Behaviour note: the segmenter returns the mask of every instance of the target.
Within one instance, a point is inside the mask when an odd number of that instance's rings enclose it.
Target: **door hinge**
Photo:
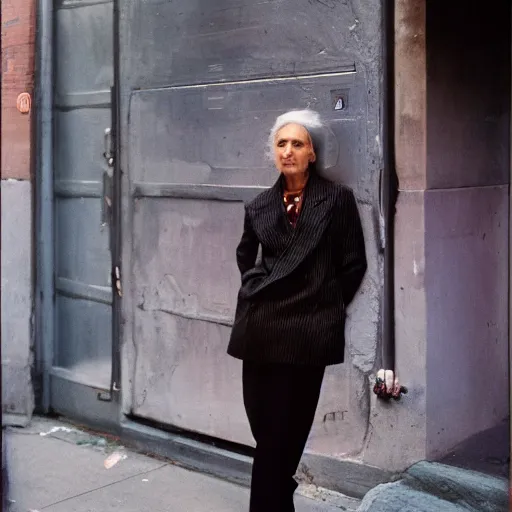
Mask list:
[[[114,280],[116,292],[119,297],[122,297],[121,275],[121,272],[119,266],[115,266],[114,269]]]

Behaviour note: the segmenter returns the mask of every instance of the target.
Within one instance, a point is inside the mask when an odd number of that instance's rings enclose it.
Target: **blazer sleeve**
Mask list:
[[[246,206],[245,211],[244,224],[243,233],[240,242],[237,247],[236,252],[237,265],[242,276],[248,271],[254,268],[258,252],[259,241],[252,227],[250,216]]]
[[[344,302],[346,306],[352,301],[364,277],[367,267],[364,236],[356,201],[353,192],[349,189],[343,189],[341,205],[342,210],[341,215],[341,220],[340,247],[341,251],[339,268],[341,274],[342,290]]]

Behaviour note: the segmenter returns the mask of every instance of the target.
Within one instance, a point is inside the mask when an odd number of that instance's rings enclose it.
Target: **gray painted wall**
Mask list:
[[[1,220],[2,224],[1,235],[1,284],[2,288],[1,299],[2,401],[3,423],[14,425],[25,425],[30,419],[33,411],[34,401],[31,377],[31,367],[33,359],[32,346],[32,313],[33,309],[32,278],[32,189],[30,181],[8,180],[1,180]]]

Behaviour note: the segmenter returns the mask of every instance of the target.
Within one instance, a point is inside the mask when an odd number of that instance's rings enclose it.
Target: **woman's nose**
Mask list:
[[[284,156],[286,157],[290,156],[292,152],[292,148],[291,144],[287,144],[284,149]]]

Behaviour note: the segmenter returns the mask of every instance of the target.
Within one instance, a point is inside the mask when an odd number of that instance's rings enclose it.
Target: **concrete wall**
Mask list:
[[[29,181],[2,180],[1,187],[2,200],[1,205],[2,226],[1,237],[2,250],[1,257],[1,279],[2,293],[1,298],[2,318],[1,322],[2,356],[2,396],[3,412],[8,423],[23,424],[30,418],[33,407],[33,396],[31,380],[32,348],[32,302],[31,205],[31,186]]]
[[[423,191],[426,180],[426,95],[426,6],[424,0],[397,0],[395,16],[395,164],[400,183],[400,191],[396,207],[395,234],[395,319],[397,371],[400,379],[409,389],[409,394],[399,403],[383,403],[372,394],[370,430],[362,457],[363,462],[393,471],[400,471],[417,461],[425,458],[426,431],[427,427],[426,410],[426,391],[427,387],[426,358],[427,347],[424,242],[424,214]]]
[[[33,94],[34,63],[35,1],[4,0],[1,7],[2,29],[2,84],[1,179],[1,223],[1,270],[2,282],[1,309],[2,389],[3,421],[12,424],[24,424],[30,419],[34,403],[31,379],[32,351],[32,302],[33,298],[32,215],[31,152],[31,114],[18,112],[17,101],[19,94],[26,92]]]
[[[510,91],[510,4],[504,0],[488,11],[465,3],[462,17],[459,2],[449,5],[439,2],[397,0],[396,5],[396,163],[400,191],[397,206],[395,246],[395,279],[397,364],[398,374],[411,391],[400,404],[372,404],[372,432],[362,460],[396,471],[422,458],[437,458],[470,436],[500,423],[508,414],[508,213]]]
[[[508,222],[510,119],[510,3],[504,0],[493,4],[493,9],[483,9],[475,4],[464,3],[464,18],[457,3],[429,2],[427,13],[427,150],[426,189],[424,197],[425,219],[425,270],[427,313],[427,456],[434,459],[467,437],[498,424],[508,415]]]
[[[470,187],[427,191],[424,198],[425,220],[425,273],[427,310],[427,458],[435,458],[445,454],[448,449],[474,434],[501,423],[508,413],[508,193],[508,186]]]

